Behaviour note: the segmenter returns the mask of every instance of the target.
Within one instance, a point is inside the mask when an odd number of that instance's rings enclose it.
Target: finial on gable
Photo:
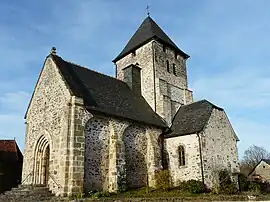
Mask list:
[[[149,18],[150,14],[150,11],[149,10],[150,6],[147,5],[146,9],[147,11],[147,15]]]
[[[52,47],[50,53],[51,54],[56,55],[56,48],[54,47]]]

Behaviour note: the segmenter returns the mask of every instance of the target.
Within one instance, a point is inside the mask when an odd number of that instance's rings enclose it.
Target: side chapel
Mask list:
[[[215,169],[226,168],[234,174],[239,172],[237,148],[238,139],[224,110],[206,100],[193,101],[192,91],[188,89],[186,62],[189,56],[176,45],[155,22],[149,15],[143,22],[124,48],[113,61],[116,69],[116,78],[99,73],[82,66],[66,61],[56,54],[55,47],[46,58],[33,93],[25,116],[26,122],[26,131],[22,181],[26,184],[45,184],[57,195],[70,195],[75,193],[99,190],[114,192],[125,189],[147,186],[155,186],[155,172],[165,168],[169,170],[175,185],[182,180],[194,179],[203,181],[207,186],[211,187],[215,178]]]

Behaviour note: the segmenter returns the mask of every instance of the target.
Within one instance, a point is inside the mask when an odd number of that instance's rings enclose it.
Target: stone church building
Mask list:
[[[214,170],[224,168],[236,174],[239,170],[238,164],[237,143],[238,139],[223,109],[205,100],[194,102],[192,92],[188,88],[186,62],[189,56],[181,50],[177,46],[151,18],[147,17],[140,26],[119,55],[113,60],[116,70],[116,78],[105,75],[76,64],[66,61],[56,54],[55,47],[46,58],[31,99],[25,116],[26,122],[26,131],[22,181],[26,184],[45,184],[57,195],[69,195],[80,192],[87,192],[96,190],[114,192],[125,189],[147,186],[155,186],[155,172],[164,169],[169,169],[175,186],[181,180],[195,179],[202,181],[208,186],[212,186],[216,176]]]

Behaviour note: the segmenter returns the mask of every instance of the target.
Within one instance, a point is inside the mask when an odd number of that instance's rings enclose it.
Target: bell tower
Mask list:
[[[188,90],[186,66],[186,60],[190,57],[177,47],[174,43],[154,21],[149,15],[142,23],[138,29],[121,52],[113,61],[116,67],[116,77],[121,80],[125,81],[125,69],[131,65],[135,65],[140,68],[140,80],[141,84],[140,88],[141,94],[156,113],[158,113],[170,126],[174,116],[181,105],[188,104],[194,101],[193,100],[192,91]]]

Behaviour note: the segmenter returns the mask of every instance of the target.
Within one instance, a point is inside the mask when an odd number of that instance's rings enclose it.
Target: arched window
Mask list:
[[[170,74],[169,61],[167,59],[166,64],[167,68],[167,72],[169,72]]]
[[[179,166],[184,166],[185,164],[185,151],[184,146],[180,146],[178,147],[179,161]]]

